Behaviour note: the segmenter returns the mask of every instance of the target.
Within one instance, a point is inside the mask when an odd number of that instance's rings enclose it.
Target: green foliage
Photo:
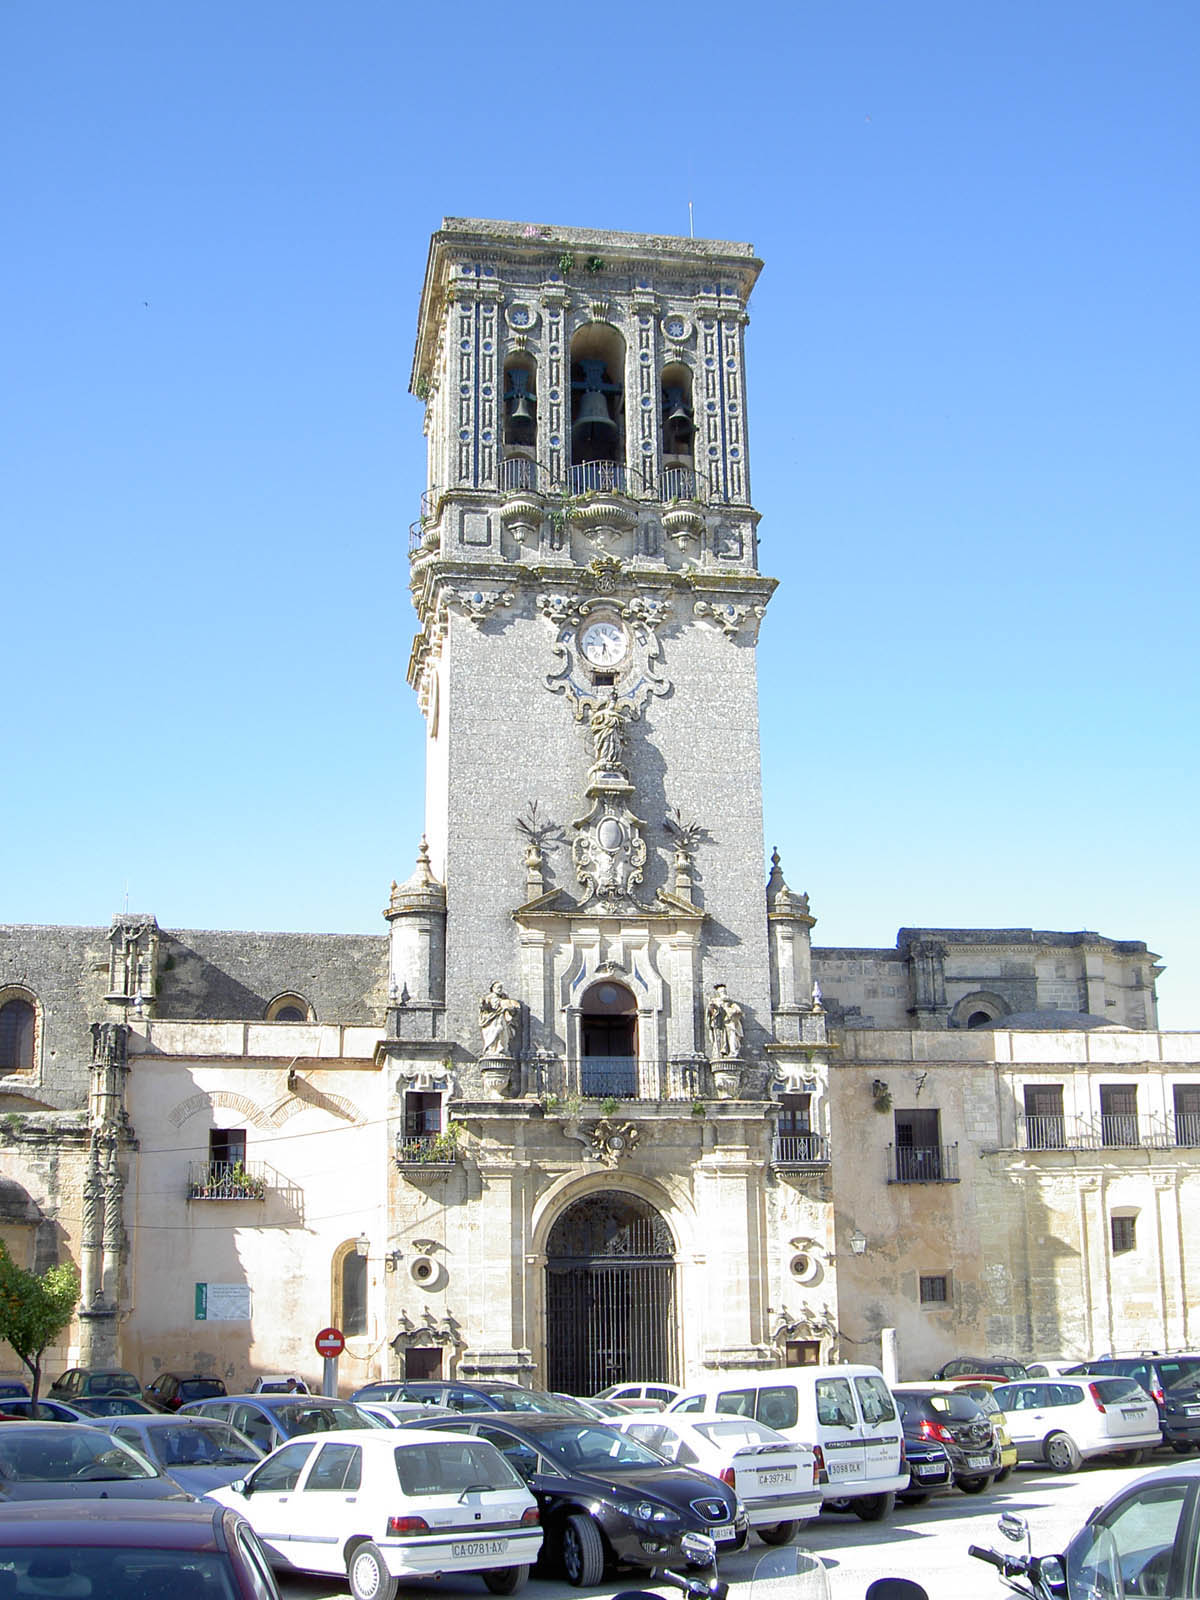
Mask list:
[[[573,269],[575,264],[575,258],[572,252],[563,252],[558,259],[558,267],[561,274],[565,276],[569,274]]]
[[[36,1403],[39,1394],[42,1356],[45,1350],[70,1323],[79,1299],[80,1283],[75,1267],[69,1263],[61,1264],[40,1275],[19,1267],[13,1260],[4,1244],[0,1241],[0,1337],[8,1343],[31,1374],[31,1396]]]
[[[611,1095],[604,1098],[601,1102],[601,1113],[606,1117],[610,1117],[616,1114],[619,1108],[619,1103],[617,1099]]]
[[[595,275],[605,270],[605,264],[603,258],[596,256],[590,256],[585,263],[585,270],[590,274]]]

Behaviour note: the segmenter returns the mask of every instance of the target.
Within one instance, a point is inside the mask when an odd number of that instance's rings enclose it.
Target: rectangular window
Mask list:
[[[919,1281],[919,1302],[924,1305],[945,1305],[948,1300],[948,1280],[946,1275],[921,1275]]]
[[[1177,1146],[1200,1146],[1200,1084],[1175,1084],[1174,1091],[1175,1142]]]
[[[245,1129],[227,1128],[229,1129],[211,1129],[209,1135],[210,1161],[215,1164],[245,1165],[247,1137]]]
[[[1112,1249],[1114,1254],[1131,1252],[1135,1249],[1135,1217],[1115,1215],[1110,1218]]]
[[[1027,1084],[1024,1089],[1026,1149],[1063,1149],[1066,1143],[1063,1107],[1063,1086],[1059,1084]]]
[[[1138,1145],[1137,1094],[1136,1085],[1119,1084],[1100,1086],[1101,1144],[1107,1147],[1132,1147]]]

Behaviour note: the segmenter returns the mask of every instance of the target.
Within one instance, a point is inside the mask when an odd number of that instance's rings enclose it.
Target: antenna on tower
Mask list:
[[[695,235],[694,230],[694,216],[693,203],[690,198],[688,202],[689,222],[689,237],[694,239]]]

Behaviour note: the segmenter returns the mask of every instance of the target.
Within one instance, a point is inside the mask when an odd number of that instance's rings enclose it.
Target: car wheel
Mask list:
[[[767,1545],[776,1546],[782,1546],[790,1543],[795,1539],[799,1526],[798,1521],[792,1520],[761,1527],[756,1530],[760,1539]]]
[[[852,1500],[848,1497],[833,1497],[823,1502],[822,1509],[839,1512],[845,1512],[852,1509]]]
[[[1119,1458],[1123,1464],[1130,1466],[1137,1466],[1143,1464],[1148,1451],[1144,1448],[1137,1448],[1120,1453]]]
[[[1186,1455],[1190,1453],[1192,1449],[1192,1445],[1186,1441],[1173,1441],[1171,1447],[1175,1454]]]
[[[1013,1470],[1012,1466],[1004,1467],[994,1475],[994,1483],[1001,1483],[1005,1481],[1010,1477]]]
[[[988,1487],[990,1480],[989,1475],[973,1475],[961,1478],[956,1482],[961,1491],[967,1494],[976,1494],[982,1492]]]
[[[867,1522],[881,1521],[886,1519],[894,1509],[895,1495],[892,1491],[885,1493],[856,1497],[851,1500],[851,1507],[860,1520]]]
[[[562,1531],[561,1548],[563,1567],[569,1583],[574,1587],[591,1587],[601,1582],[604,1570],[604,1549],[602,1537],[594,1520],[586,1514],[576,1513],[568,1517]]]
[[[397,1590],[397,1579],[389,1572],[381,1552],[374,1543],[367,1541],[356,1546],[347,1562],[347,1578],[354,1600],[394,1600]]]
[[[528,1565],[518,1565],[509,1568],[488,1570],[480,1574],[486,1587],[490,1593],[498,1595],[511,1595],[523,1588],[528,1581],[530,1569]]]
[[[1082,1461],[1081,1455],[1073,1440],[1065,1432],[1053,1432],[1045,1441],[1043,1449],[1045,1461],[1052,1470],[1059,1473],[1075,1472],[1080,1468]]]

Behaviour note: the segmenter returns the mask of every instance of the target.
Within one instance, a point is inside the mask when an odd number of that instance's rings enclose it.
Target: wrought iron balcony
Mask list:
[[[626,469],[623,463],[608,461],[591,461],[570,467],[568,480],[570,492],[573,496],[597,493],[611,493],[624,494],[626,490]]]
[[[432,487],[423,492],[420,505],[420,516],[409,528],[409,553],[410,557],[422,547],[427,533],[437,520],[438,507],[444,491],[438,488]]]
[[[500,463],[500,489],[505,492],[540,492],[540,483],[541,471],[536,461],[527,456],[515,455],[503,458]]]
[[[711,1074],[707,1064],[697,1060],[677,1061],[650,1060],[623,1056],[586,1056],[575,1062],[545,1060],[528,1064],[538,1096],[560,1100],[612,1098],[621,1101],[689,1103],[712,1095]]]
[[[189,1163],[188,1200],[261,1201],[266,1199],[269,1190],[280,1187],[273,1170],[263,1163],[249,1163],[222,1161],[213,1161],[205,1163]]]
[[[828,1166],[831,1160],[829,1142],[824,1136],[809,1132],[794,1134],[778,1134],[773,1137],[771,1163],[775,1168],[796,1169]]]
[[[674,467],[663,470],[659,487],[662,501],[693,501],[698,498],[699,490],[698,475],[694,469]]]
[[[1087,1118],[1058,1114],[1018,1115],[1016,1131],[1016,1148],[1027,1151],[1087,1151],[1133,1149],[1200,1148],[1200,1113],[1175,1113],[1165,1118],[1144,1116],[1133,1113],[1119,1113]]]
[[[959,1181],[958,1146],[954,1143],[946,1146],[888,1146],[888,1183],[954,1183]]]
[[[400,1169],[429,1173],[446,1172],[454,1168],[458,1161],[457,1124],[452,1124],[453,1131],[429,1132],[417,1135],[398,1134],[395,1146],[395,1162]]]

